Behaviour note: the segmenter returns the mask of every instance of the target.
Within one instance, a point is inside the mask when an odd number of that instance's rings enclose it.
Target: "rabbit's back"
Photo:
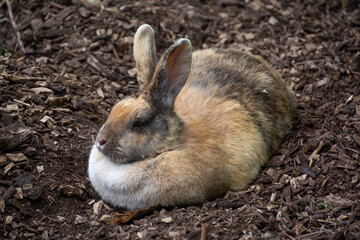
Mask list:
[[[277,148],[284,136],[288,133],[291,128],[291,121],[296,109],[296,102],[293,92],[288,88],[279,74],[260,57],[252,55],[232,49],[225,50],[211,49],[194,51],[192,58],[192,65],[189,78],[183,90],[179,95],[175,105],[176,110],[190,125],[194,121],[202,121],[204,125],[218,129],[223,129],[222,124],[226,124],[234,121],[224,107],[222,103],[227,102],[233,104],[234,108],[239,108],[242,110],[237,110],[243,121],[240,125],[247,125],[251,123],[254,129],[259,133],[261,144],[265,151],[261,157],[261,164],[265,163],[268,158]],[[219,118],[223,118],[224,122],[215,120]],[[234,143],[240,146],[242,143]]]

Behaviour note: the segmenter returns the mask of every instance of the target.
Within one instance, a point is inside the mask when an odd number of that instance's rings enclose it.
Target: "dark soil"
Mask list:
[[[86,1],[56,1],[19,0],[11,2],[16,24],[27,53],[21,52],[4,0],[0,2],[0,239],[165,239],[169,238],[182,239],[360,239],[360,11],[356,1],[291,1],[269,0],[239,1],[234,0],[170,1],[101,1],[91,4]],[[240,192],[229,192],[225,197],[194,206],[158,209],[128,223],[116,226],[105,221],[115,213],[124,213],[125,209],[115,209],[103,202],[92,189],[87,176],[87,158],[97,132],[114,103],[137,90],[136,73],[132,56],[132,42],[135,31],[142,23],[149,23],[155,30],[159,55],[179,37],[188,37],[192,42],[194,49],[233,46],[261,55],[273,65],[296,92],[298,103],[298,116],[294,123],[294,129],[248,189]]]

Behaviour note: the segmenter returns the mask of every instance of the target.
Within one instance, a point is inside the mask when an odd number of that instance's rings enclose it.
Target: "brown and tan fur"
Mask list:
[[[121,185],[121,191],[127,186],[126,194],[132,191],[133,195],[102,193],[100,188],[92,176],[92,161],[97,163],[104,160],[99,157],[90,157],[89,175],[94,187],[101,196],[115,205],[131,208],[146,207],[159,204],[163,206],[196,203],[221,196],[229,190],[241,190],[256,177],[260,169],[274,152],[291,128],[291,120],[296,111],[296,101],[293,93],[285,84],[280,75],[261,58],[233,49],[224,50],[210,49],[192,52],[189,40],[182,39],[170,47],[154,68],[155,50],[153,31],[146,26],[138,29],[134,45],[134,54],[137,65],[141,67],[138,77],[141,91],[136,95],[120,102],[114,106],[106,122],[97,137],[97,142],[106,143],[100,146],[101,150],[92,156],[106,156],[107,161],[129,167],[126,173],[133,171],[134,175],[129,175],[128,179],[134,182],[140,181],[137,186],[129,185],[119,178],[113,182]],[[139,57],[145,51],[146,56]]]

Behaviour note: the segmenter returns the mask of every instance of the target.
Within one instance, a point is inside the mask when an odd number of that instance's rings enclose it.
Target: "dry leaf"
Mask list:
[[[159,208],[160,207],[154,206],[146,209],[138,209],[131,211],[123,213],[113,215],[111,218],[112,219],[106,220],[109,222],[115,225],[124,224],[128,223],[134,220],[135,219],[140,218],[144,216],[152,214],[153,212]]]

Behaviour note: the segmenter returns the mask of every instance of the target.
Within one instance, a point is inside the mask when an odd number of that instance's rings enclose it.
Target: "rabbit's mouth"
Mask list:
[[[97,142],[96,145],[97,150],[105,156],[112,162],[118,164],[128,164],[140,161],[142,161],[149,158],[150,157],[156,157],[154,156],[145,156],[137,154],[133,154],[123,151],[119,148],[115,149],[111,149],[111,150]]]
[[[121,152],[117,151],[110,151],[106,145],[104,144],[102,144],[97,141],[96,142],[95,144],[98,151],[107,157],[113,162],[117,163],[126,162],[126,160]]]

